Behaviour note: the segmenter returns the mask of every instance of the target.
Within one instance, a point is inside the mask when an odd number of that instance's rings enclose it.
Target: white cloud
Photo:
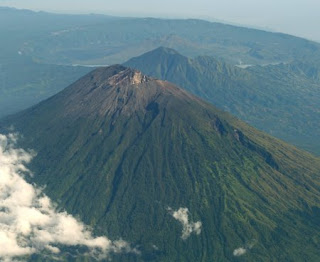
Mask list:
[[[180,208],[176,211],[173,211],[172,214],[173,217],[181,223],[183,227],[181,239],[185,240],[193,233],[199,235],[201,232],[202,223],[200,221],[196,222],[189,222],[189,212],[188,208]],[[170,211],[171,211],[170,207],[169,210]]]
[[[121,252],[138,252],[130,248],[129,244],[123,240],[111,241],[106,236],[96,237],[92,236],[91,229],[66,212],[57,212],[51,200],[37,187],[26,182],[23,176],[30,173],[24,165],[32,160],[32,154],[22,149],[15,148],[15,144],[18,136],[11,134],[7,136],[0,134],[0,261],[12,261],[16,258],[22,256],[45,251],[55,254],[60,253],[59,246],[64,245],[72,247],[81,246],[86,246],[89,250],[90,254],[99,258],[106,258],[110,252],[118,253]]]
[[[247,251],[245,248],[241,247],[239,248],[238,248],[233,251],[233,255],[236,256],[240,256],[244,255]]]
[[[245,254],[253,248],[257,242],[258,241],[254,239],[252,240],[246,244],[245,245],[244,247],[240,247],[234,250],[233,253],[234,256],[241,256]]]

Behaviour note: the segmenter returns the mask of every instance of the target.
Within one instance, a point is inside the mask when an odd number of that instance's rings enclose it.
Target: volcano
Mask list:
[[[37,154],[29,166],[34,175],[29,180],[44,188],[45,193],[58,204],[59,208],[80,218],[98,234],[104,234],[112,238],[122,237],[138,250],[137,254],[129,256],[114,255],[112,261],[296,261],[320,261],[320,160],[315,157],[253,128],[195,96],[166,81],[159,80],[143,75],[141,72],[118,65],[94,70],[56,95],[27,110],[2,120],[0,124],[1,132],[12,132],[12,128],[22,136],[19,142],[22,147],[33,149]],[[88,258],[75,257],[74,261],[88,261]],[[46,257],[42,257],[38,261],[53,261]]]

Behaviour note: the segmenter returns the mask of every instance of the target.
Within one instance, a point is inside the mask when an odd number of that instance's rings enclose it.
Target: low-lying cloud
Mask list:
[[[182,232],[182,236],[180,237],[184,240],[185,240],[193,233],[197,234],[198,236],[201,232],[202,223],[200,221],[196,222],[189,222],[189,212],[188,208],[179,208],[178,210],[174,211],[173,212],[170,208],[169,210],[172,214],[173,217],[181,223],[183,227]]]
[[[17,140],[17,135],[11,134],[6,136],[0,134],[0,261],[13,261],[15,258],[36,253],[45,252],[53,255],[60,253],[61,246],[76,247],[81,246],[86,247],[86,255],[90,255],[99,258],[106,258],[110,253],[131,252],[136,252],[128,243],[122,240],[112,241],[104,236],[94,237],[89,227],[88,227],[66,212],[57,212],[53,203],[40,189],[24,180],[24,176],[30,173],[25,164],[29,163],[32,159],[32,154],[22,149],[15,148],[15,144]]]
[[[245,248],[241,247],[239,248],[238,248],[233,251],[233,255],[236,256],[240,256],[244,255],[247,251]]]
[[[253,248],[257,241],[256,240],[252,240],[243,247],[236,248],[233,252],[233,255],[236,256],[240,256],[244,255]]]

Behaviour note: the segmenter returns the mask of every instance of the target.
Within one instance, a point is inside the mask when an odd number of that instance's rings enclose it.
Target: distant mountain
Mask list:
[[[56,95],[29,109],[0,122],[0,132],[12,132],[12,128],[21,134],[20,147],[34,149],[37,154],[30,166],[35,176],[26,179],[44,187],[45,193],[70,213],[79,217],[99,234],[104,234],[113,239],[121,236],[141,252],[128,258],[118,254],[113,257],[113,261],[299,261],[319,261],[320,225],[320,161],[311,155],[296,149],[249,126],[168,82],[154,79],[144,75],[137,71],[118,65],[98,69],[88,74]],[[54,255],[68,261],[88,261],[88,258],[72,257],[68,260],[68,253]],[[49,257],[38,254],[38,261],[51,261]]]
[[[243,69],[208,56],[191,59],[181,55],[175,50],[161,47],[138,57],[130,59],[125,65],[140,70],[146,74],[172,82],[205,99],[218,107],[231,113],[254,126],[286,141],[317,154],[320,155],[320,133],[315,131],[320,129],[320,71],[316,64],[295,61],[290,63],[264,66],[254,66]]]

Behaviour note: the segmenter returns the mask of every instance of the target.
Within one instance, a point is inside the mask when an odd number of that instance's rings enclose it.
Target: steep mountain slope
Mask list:
[[[1,131],[12,132],[12,127],[23,136],[20,141],[21,147],[34,149],[38,154],[30,166],[35,176],[29,180],[45,187],[45,192],[69,212],[80,217],[85,223],[94,226],[96,233],[108,235],[111,239],[121,236],[140,250],[141,254],[128,257],[114,256],[112,261],[319,261],[320,225],[320,160],[256,130],[170,83],[150,78],[136,71],[119,65],[95,70],[51,98],[25,111],[4,120],[0,124]],[[40,254],[40,261],[51,261]],[[73,260],[84,261],[79,257]]]
[[[159,48],[141,56],[129,60],[125,65],[135,68],[149,75],[172,82],[205,99],[218,107],[231,113],[254,126],[275,136],[316,154],[320,155],[320,133],[314,131],[320,129],[320,77],[316,64],[295,61],[287,64],[248,67],[244,69],[236,67],[210,57],[199,57],[192,59],[183,56],[174,50],[166,48]]]

